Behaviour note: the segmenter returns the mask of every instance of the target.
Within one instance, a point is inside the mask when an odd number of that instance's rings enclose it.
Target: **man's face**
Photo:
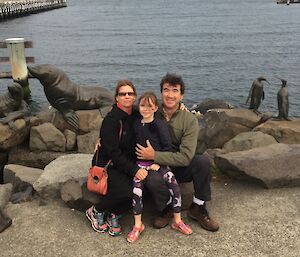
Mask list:
[[[181,93],[180,84],[172,85],[168,83],[164,83],[162,89],[162,98],[163,104],[165,109],[169,109],[177,110],[179,106],[180,101],[182,100],[183,96]]]

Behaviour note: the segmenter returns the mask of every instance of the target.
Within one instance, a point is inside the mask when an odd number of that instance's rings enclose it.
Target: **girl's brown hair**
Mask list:
[[[142,96],[141,95],[138,101],[138,105],[140,105],[141,101],[148,103],[150,105],[154,104],[154,106],[158,106],[158,101],[156,95],[155,96],[154,92],[150,91],[149,92],[145,92]]]

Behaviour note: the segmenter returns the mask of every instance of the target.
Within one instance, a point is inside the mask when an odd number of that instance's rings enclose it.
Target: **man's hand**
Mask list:
[[[138,144],[137,145],[135,149],[136,150],[136,154],[138,159],[147,160],[154,160],[155,156],[155,152],[149,141],[149,140],[146,141],[147,147],[143,147],[142,145]]]
[[[140,169],[136,172],[135,177],[140,180],[144,180],[147,176],[148,175],[148,171],[144,169]]]

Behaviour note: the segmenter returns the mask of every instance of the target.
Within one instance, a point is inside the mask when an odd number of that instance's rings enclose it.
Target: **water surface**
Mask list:
[[[118,79],[125,78],[131,79],[137,87],[138,91],[153,90],[159,94],[159,81],[166,72],[176,72],[182,75],[186,84],[185,102],[189,106],[206,98],[215,98],[222,99],[236,106],[244,106],[253,80],[264,74],[273,85],[265,87],[265,99],[261,106],[262,111],[277,111],[276,95],[281,82],[273,76],[285,78],[288,82],[290,98],[290,115],[300,116],[300,89],[299,67],[300,59],[299,49],[300,35],[300,27],[299,23],[300,5],[278,5],[273,0],[253,0],[249,1],[231,0],[212,0],[208,1],[190,0],[132,0],[128,1],[116,0],[105,1],[101,0],[69,0],[68,7],[11,20],[0,23],[1,40],[11,37],[25,37],[25,39],[34,41],[35,48],[26,50],[27,56],[35,56],[37,64],[50,63],[56,65],[65,71],[73,81],[79,84],[98,84],[113,89]],[[41,85],[31,79],[32,98],[41,104],[46,102]],[[1,90],[5,90],[9,80],[1,80]],[[2,65],[0,70],[10,68]],[[2,49],[4,55],[6,50]]]

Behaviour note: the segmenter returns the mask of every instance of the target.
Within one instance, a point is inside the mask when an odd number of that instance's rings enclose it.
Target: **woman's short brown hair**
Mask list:
[[[119,90],[121,87],[126,86],[130,86],[135,94],[136,96],[136,91],[135,87],[131,81],[127,79],[123,79],[125,80],[119,80],[117,83],[117,85],[115,89],[115,100],[118,95],[119,91]]]

